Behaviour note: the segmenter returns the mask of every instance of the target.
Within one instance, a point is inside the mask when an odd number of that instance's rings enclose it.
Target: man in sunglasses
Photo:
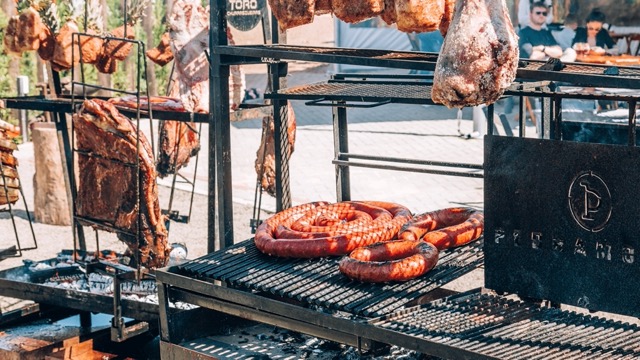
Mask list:
[[[530,8],[533,1],[527,0],[515,0],[516,10],[519,29],[521,29],[529,25],[530,19]],[[547,6],[548,12],[546,19],[546,24],[550,24],[553,20],[552,5],[552,0],[544,0],[545,5]],[[541,0],[534,0],[539,1]]]
[[[543,1],[538,1],[531,4],[529,16],[529,25],[521,29],[519,33],[519,37],[520,57],[538,60],[546,59],[550,57],[559,58],[563,56],[563,51],[549,30],[545,27],[548,10],[546,3]]]

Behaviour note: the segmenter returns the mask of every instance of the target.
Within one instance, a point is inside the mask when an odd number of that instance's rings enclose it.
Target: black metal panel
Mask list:
[[[430,291],[463,275],[476,268],[482,264],[481,241],[464,247],[442,252],[437,266],[425,276],[402,283],[369,284],[351,280],[339,272],[338,265],[339,257],[315,259],[290,259],[267,256],[257,250],[252,240],[248,240],[225,249],[175,267],[179,273],[205,280],[220,280],[231,286],[243,289],[256,290],[299,301],[305,304],[319,305],[330,309],[344,311],[356,315],[372,317],[381,315],[416,304],[419,299]]]
[[[500,292],[511,292],[523,296],[580,306],[585,308],[639,316],[638,300],[640,296],[640,270],[634,251],[640,247],[640,239],[637,234],[637,215],[640,211],[639,190],[635,180],[640,174],[640,148],[634,147],[538,139],[494,137],[485,138],[485,227],[485,286]]]

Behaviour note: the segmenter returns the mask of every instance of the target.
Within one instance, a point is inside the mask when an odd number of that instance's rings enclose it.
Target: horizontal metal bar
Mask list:
[[[454,167],[475,169],[482,170],[484,168],[482,164],[458,163],[415,159],[402,158],[388,157],[367,155],[363,154],[345,153],[338,153],[338,157],[350,158],[377,161],[397,162],[424,165],[433,166]]]
[[[343,101],[339,102],[335,102],[330,100],[326,98],[319,98],[321,99],[312,100],[304,103],[306,104],[304,105],[311,106],[340,107],[347,108],[371,108],[391,103],[393,101],[390,99],[386,99],[374,102],[367,104],[357,104],[347,103]]]
[[[139,96],[139,92],[129,91],[111,88],[98,85],[95,85],[81,82],[73,81],[71,83],[72,86],[86,87],[100,90],[104,90],[113,92],[122,93],[135,96]],[[82,101],[82,99],[80,100],[75,100],[78,101]],[[80,95],[77,96],[80,98]]]
[[[294,305],[266,298],[252,293],[219,286],[212,286],[211,283],[178,275],[170,272],[171,268],[167,269],[160,269],[156,271],[156,279],[160,282],[171,286],[225,301],[271,313],[305,321],[315,325],[328,328],[343,329],[347,332],[352,332],[355,321],[338,318]]]
[[[387,170],[391,170],[413,172],[436,174],[441,175],[456,176],[478,178],[483,178],[485,174],[467,172],[463,172],[449,171],[428,169],[408,167],[389,165],[379,165],[366,163],[362,163],[342,160],[332,160],[333,165],[346,166],[372,168]]]
[[[133,237],[136,237],[136,234],[126,231],[116,227],[113,225],[108,224],[103,221],[98,220],[78,215],[74,215],[74,218],[83,222],[102,227],[113,231],[113,232],[122,234]]]

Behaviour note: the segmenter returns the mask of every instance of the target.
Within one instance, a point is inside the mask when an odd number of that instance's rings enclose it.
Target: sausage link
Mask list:
[[[305,215],[298,211],[291,211],[289,215],[296,214],[297,218],[292,220],[287,214],[277,214],[273,217],[268,219],[258,227],[254,240],[257,248],[265,254],[283,257],[310,258],[329,256],[344,255],[359,247],[382,241],[390,240],[396,236],[401,226],[411,218],[411,212],[405,207],[394,203],[378,202],[343,202],[329,205],[325,204],[306,208],[313,213]],[[337,221],[330,226],[316,225],[315,221],[319,219],[324,223],[323,215],[337,220],[337,216],[329,215],[331,208],[336,208],[338,213],[354,220],[338,226]],[[292,225],[302,219],[295,227],[315,231],[305,232],[291,229]],[[368,224],[364,220],[369,217],[373,218]],[[369,216],[364,216],[356,212],[366,212]]]
[[[417,240],[421,239],[434,245],[440,250],[464,245],[479,238],[482,233],[484,226],[484,216],[482,212],[471,208],[448,208],[417,215],[403,226],[399,233],[398,238],[406,240]]]
[[[422,241],[394,240],[374,244],[356,249],[339,261],[339,270],[351,279],[368,282],[406,281],[423,275],[432,269],[438,261],[439,250],[433,245]]]

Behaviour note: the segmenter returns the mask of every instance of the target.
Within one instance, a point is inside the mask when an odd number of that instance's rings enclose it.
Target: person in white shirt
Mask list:
[[[518,25],[520,29],[524,28],[530,24],[530,10],[531,0],[519,0],[516,2],[517,8],[517,13]],[[553,20],[552,0],[544,0],[547,6],[548,12],[545,23],[548,24],[552,22]]]
[[[552,31],[553,36],[562,49],[562,50],[566,50],[567,48],[571,48],[574,38],[576,34],[576,30],[578,26],[578,20],[576,15],[570,14],[566,16],[562,30]]]

